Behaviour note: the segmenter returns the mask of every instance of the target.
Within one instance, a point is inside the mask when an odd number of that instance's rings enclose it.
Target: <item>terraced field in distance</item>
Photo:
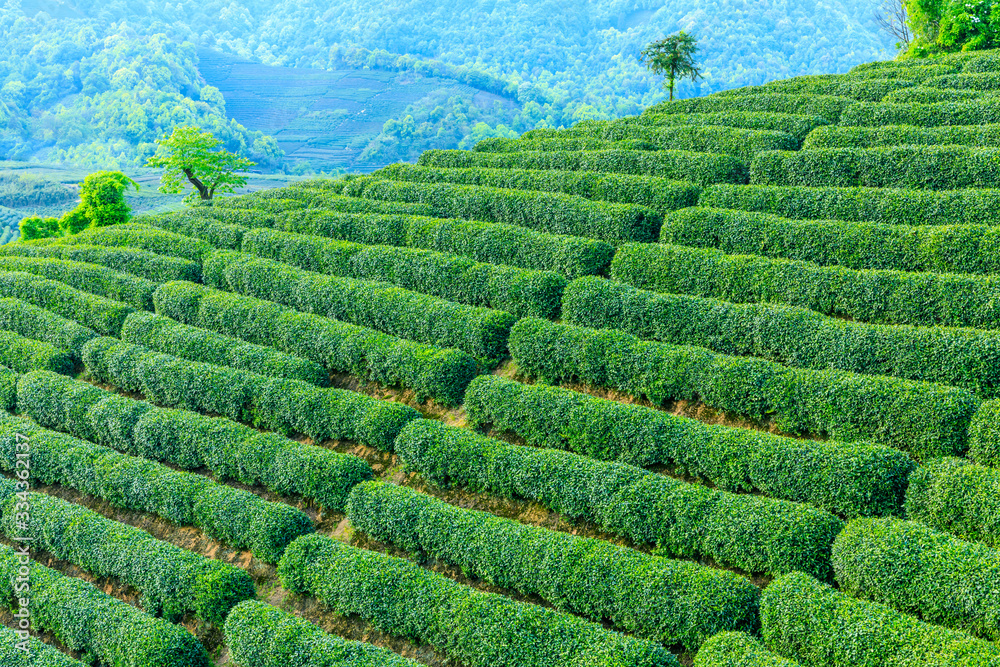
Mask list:
[[[843,75],[806,77],[654,106],[641,116],[482,142],[471,151],[439,151],[365,175],[302,182],[217,201],[214,206],[136,216],[128,224],[0,248],[0,622],[15,628],[16,540],[31,538],[31,608],[46,666],[93,658],[116,667],[415,665],[478,667],[923,667],[1000,665],[1000,282],[1000,104],[1000,53],[974,52],[925,61],[870,63]],[[0,630],[0,657],[10,655],[13,634]],[[27,438],[31,469],[19,462]]]

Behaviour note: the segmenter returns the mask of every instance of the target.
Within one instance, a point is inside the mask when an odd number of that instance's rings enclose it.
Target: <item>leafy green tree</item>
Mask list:
[[[211,132],[205,132],[196,126],[187,125],[175,127],[170,137],[158,140],[156,153],[147,161],[147,166],[165,169],[159,191],[170,194],[179,194],[185,190],[185,180],[193,186],[194,190],[185,200],[190,202],[199,198],[203,202],[210,202],[217,193],[233,193],[235,189],[246,185],[247,177],[236,172],[252,167],[256,163],[218,147],[222,142],[214,137]]]
[[[47,238],[60,235],[59,219],[52,217],[29,216],[21,220],[19,225],[20,235],[20,239],[25,241],[43,238]]]
[[[674,98],[675,85],[678,79],[690,78],[693,82],[698,80],[701,76],[695,56],[698,50],[697,39],[692,35],[682,31],[649,44],[641,53],[641,59],[654,74],[664,74],[666,78],[664,84],[669,90],[671,102]]]
[[[908,53],[914,56],[925,56],[940,52],[968,51],[1000,47],[1000,0],[906,0],[906,7],[911,27],[915,36]]]
[[[99,171],[88,175],[80,185],[80,203],[73,209],[63,214],[60,218],[32,216],[23,219],[20,224],[21,239],[28,240],[76,234],[84,229],[123,223],[128,221],[131,211],[125,198],[125,192],[130,186],[138,189],[138,185],[130,178],[121,172]]]

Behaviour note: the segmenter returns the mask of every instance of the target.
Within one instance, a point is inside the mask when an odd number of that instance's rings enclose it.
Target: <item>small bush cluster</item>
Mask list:
[[[19,373],[24,373],[36,370],[47,370],[65,374],[72,374],[74,365],[73,361],[69,353],[50,344],[23,337],[13,332],[0,329],[0,364],[10,368]]]
[[[62,283],[86,293],[125,303],[136,309],[150,309],[152,304],[152,294],[158,284],[151,281],[93,264],[49,258],[5,256],[0,258],[0,275],[7,273],[27,273]]]
[[[975,464],[966,459],[943,456],[917,468],[910,478],[906,493],[906,517],[942,531],[946,531],[966,540],[981,542],[995,548],[1000,546],[1000,469]]]
[[[98,334],[93,330],[78,323],[20,299],[0,297],[0,329],[12,331],[22,336],[47,343],[67,352],[74,358],[79,358],[83,345]]]
[[[0,271],[0,296],[19,299],[90,328],[100,334],[113,336],[118,334],[125,319],[134,309],[127,304],[84,292],[58,281],[45,278],[30,273],[10,271]]]

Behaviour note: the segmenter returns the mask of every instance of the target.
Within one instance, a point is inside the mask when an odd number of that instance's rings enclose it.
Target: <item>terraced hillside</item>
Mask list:
[[[807,77],[655,106],[638,117],[484,142],[471,151],[440,151],[360,177],[299,183],[56,240],[10,244],[0,249],[0,469],[0,597],[4,624],[17,628],[18,582],[29,580],[40,665],[77,665],[76,658],[122,667],[398,665],[568,667],[764,666],[881,667],[1000,666],[1000,312],[1000,54],[980,51],[923,63],[871,63],[839,76]],[[2,660],[16,660],[9,631],[0,638]],[[33,551],[25,566],[13,548],[30,537]]]

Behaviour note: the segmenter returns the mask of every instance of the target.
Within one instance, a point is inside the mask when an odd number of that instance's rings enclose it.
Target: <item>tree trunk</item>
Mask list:
[[[208,189],[193,173],[191,169],[183,169],[184,173],[193,186],[198,190],[202,201],[211,201],[214,193]]]

